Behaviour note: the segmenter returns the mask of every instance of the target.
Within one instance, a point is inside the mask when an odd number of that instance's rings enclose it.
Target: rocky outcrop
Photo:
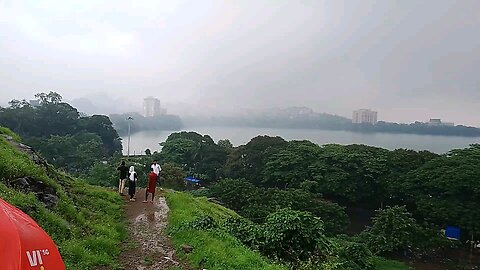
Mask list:
[[[27,193],[30,192],[34,193],[38,200],[45,204],[46,208],[53,208],[56,204],[58,200],[58,194],[54,188],[46,184],[41,180],[35,178],[31,176],[27,176],[15,179],[10,179],[7,184],[16,189],[21,190]],[[4,136],[8,143],[15,147],[18,150],[24,153],[37,165],[43,168],[48,172],[48,163],[31,147],[27,145],[20,143],[16,141],[10,136]]]
[[[37,196],[38,200],[45,204],[46,208],[50,208],[54,207],[58,200],[57,193],[53,187],[47,185],[40,180],[32,178],[28,176],[29,177],[24,177],[16,179],[10,182],[10,185],[15,188],[27,192],[32,192]]]

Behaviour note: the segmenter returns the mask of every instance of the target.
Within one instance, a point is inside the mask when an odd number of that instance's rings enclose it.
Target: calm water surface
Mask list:
[[[209,135],[216,141],[223,139],[228,139],[236,146],[247,143],[254,137],[260,135],[279,136],[287,140],[308,140],[320,145],[332,143],[344,144],[363,144],[390,149],[404,148],[416,150],[428,150],[437,153],[444,153],[452,149],[468,147],[471,143],[480,143],[480,137],[435,136],[423,135],[398,134],[378,133],[367,134],[344,131],[317,130],[307,129],[281,129],[259,128],[233,127],[191,127],[183,129],[186,131],[193,131],[203,134]],[[165,141],[168,135],[176,131],[146,131],[131,134],[130,153],[144,153],[145,149],[150,148],[152,152],[160,150],[159,143]],[[123,145],[124,153],[127,154],[127,136],[123,137]]]

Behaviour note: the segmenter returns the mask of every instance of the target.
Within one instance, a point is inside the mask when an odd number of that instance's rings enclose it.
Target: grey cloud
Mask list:
[[[340,1],[164,1],[124,2],[115,6],[113,2],[98,3],[91,0],[74,6],[62,3],[41,6],[34,2],[5,2],[0,5],[0,16],[9,15],[0,21],[0,78],[0,100],[32,95],[39,90],[58,90],[69,99],[106,93],[113,98],[120,98],[137,105],[145,95],[154,95],[169,104],[193,104],[215,112],[283,106],[304,105],[317,110],[349,116],[354,108],[369,107],[379,110],[381,120],[408,122],[436,117],[465,124],[480,125],[476,115],[477,105],[480,100],[480,79],[476,73],[480,62],[480,36],[476,33],[480,26],[480,2],[475,0],[387,1],[360,0]]]

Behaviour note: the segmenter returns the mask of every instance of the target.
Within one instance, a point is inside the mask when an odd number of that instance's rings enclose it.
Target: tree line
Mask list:
[[[39,151],[51,164],[74,173],[85,172],[97,162],[121,153],[122,147],[121,140],[108,117],[103,115],[86,116],[67,103],[62,101],[62,96],[55,92],[39,93],[34,96],[40,101],[37,107],[24,100],[13,100],[9,102],[9,106],[4,108],[0,107],[0,126],[6,126],[22,137],[24,142]]]

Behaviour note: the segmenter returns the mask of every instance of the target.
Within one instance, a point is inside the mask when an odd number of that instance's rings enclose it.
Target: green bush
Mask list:
[[[404,251],[416,245],[419,241],[419,235],[422,231],[420,227],[412,216],[412,214],[408,212],[405,206],[396,206],[392,207],[387,207],[382,210],[377,210],[374,218],[372,227],[361,235],[362,237],[370,249],[376,254],[386,254],[398,251]]]
[[[264,241],[260,247],[261,251],[268,256],[283,260],[291,261],[302,260],[306,259],[315,253],[326,253],[328,249],[328,244],[324,232],[323,222],[319,218],[315,217],[309,213],[287,209],[283,209],[267,216],[266,222],[262,225]]]

